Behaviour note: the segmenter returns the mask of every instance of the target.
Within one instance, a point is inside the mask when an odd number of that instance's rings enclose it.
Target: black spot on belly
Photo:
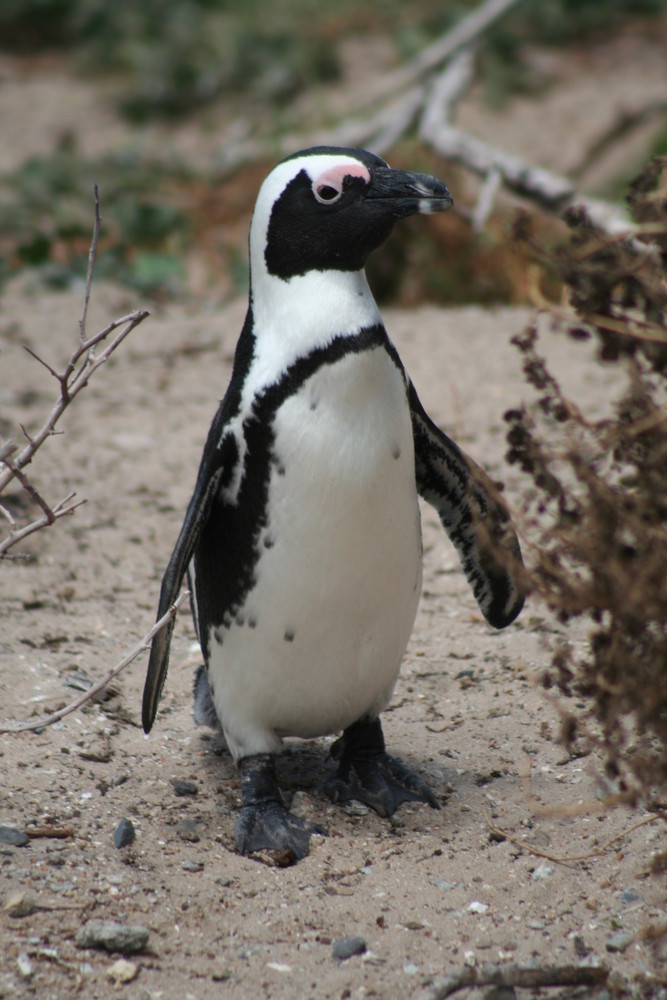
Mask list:
[[[257,620],[254,616],[250,616],[248,619],[248,626],[251,630],[255,628],[257,624]]]
[[[399,459],[401,455],[401,451],[400,447],[397,445],[393,448],[392,456],[395,460]]]
[[[245,618],[243,614],[240,613],[236,615],[235,620],[236,625],[241,626],[245,625]]]
[[[217,625],[214,629],[214,637],[215,641],[219,646],[223,646],[224,634],[224,629]]]
[[[273,539],[270,535],[264,536],[263,544],[266,549],[271,549],[275,543]]]
[[[319,403],[319,399],[313,398],[310,402],[310,410],[312,411],[316,411],[318,407]]]
[[[289,642],[294,642],[295,632],[293,629],[286,629],[284,633],[284,641]]]

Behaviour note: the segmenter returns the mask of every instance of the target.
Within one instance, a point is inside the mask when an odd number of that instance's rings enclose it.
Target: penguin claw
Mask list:
[[[325,792],[333,802],[344,802],[355,799],[367,805],[383,817],[390,817],[404,801],[419,801],[424,802],[434,809],[439,809],[440,805],[429,786],[417,775],[399,761],[384,752],[373,759],[342,761],[334,775],[326,781]]]
[[[245,855],[264,850],[287,852],[293,855],[295,860],[300,860],[308,854],[311,835],[315,833],[324,834],[322,829],[301,819],[286,809],[280,802],[269,802],[262,804],[243,805],[235,827],[235,842],[240,853]]]
[[[387,754],[384,749],[384,740],[379,720],[369,721],[361,720],[346,730],[341,739],[332,748],[332,753],[340,761],[337,770],[327,781],[324,790],[333,802],[344,802],[355,799],[367,805],[380,815],[386,817],[391,816],[402,803],[408,801],[421,801],[438,810],[440,806],[430,787],[417,775],[399,761]]]
[[[286,852],[299,861],[309,853],[310,837],[315,833],[325,835],[325,831],[316,825],[306,822],[287,810],[276,780],[273,758],[268,754],[258,754],[243,758],[239,763],[242,792],[242,808],[235,827],[235,841],[240,854],[249,854],[263,850]]]

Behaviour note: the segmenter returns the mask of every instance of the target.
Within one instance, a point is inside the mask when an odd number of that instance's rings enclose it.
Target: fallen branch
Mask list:
[[[446,159],[458,162],[473,172],[485,178],[492,172],[498,172],[506,186],[517,194],[535,201],[546,210],[559,213],[576,206],[584,209],[593,223],[605,232],[613,234],[631,229],[632,225],[628,215],[621,207],[601,200],[579,195],[570,180],[495,147],[443,121],[437,124],[432,114],[428,133],[422,131],[421,137],[439,155]]]
[[[605,966],[576,966],[572,965],[539,967],[511,965],[496,966],[486,965],[479,967],[466,968],[437,981],[427,995],[429,1000],[443,1000],[459,990],[470,987],[494,986],[508,988],[534,988],[558,986],[597,986],[605,983],[609,975],[609,969]]]
[[[365,105],[384,99],[423,80],[461,49],[469,47],[493,24],[513,6],[518,0],[487,0],[460,21],[440,38],[424,49],[413,59],[401,67],[381,78],[378,85],[367,90],[363,100]]]
[[[519,0],[487,0],[407,63],[382,77],[377,85],[366,89],[362,99],[353,113],[357,115],[366,108],[384,102],[382,107],[367,117],[348,118],[336,127],[300,136],[291,135],[278,137],[266,142],[242,134],[241,138],[227,143],[219,155],[218,168],[223,175],[228,175],[249,162],[290,154],[296,149],[320,144],[348,146],[363,146],[381,155],[397,143],[417,119],[427,98],[427,79],[441,66],[463,49],[468,49],[508,10]]]
[[[69,705],[52,713],[44,718],[30,721],[6,721],[0,725],[0,733],[17,733],[44,729],[70,714],[91,700],[107,687],[107,685],[149,647],[154,636],[166,626],[175,616],[179,607],[185,598],[189,596],[189,592],[185,589],[165,614],[159,619],[136,647],[129,653],[100,680],[81,696]]]

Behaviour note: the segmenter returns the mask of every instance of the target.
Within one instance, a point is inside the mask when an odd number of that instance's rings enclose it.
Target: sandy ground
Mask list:
[[[23,830],[48,824],[71,827],[72,837],[33,839],[27,847],[0,846],[0,897],[29,889],[43,908],[23,918],[0,914],[0,996],[109,997],[115,955],[78,949],[74,937],[85,920],[102,917],[150,928],[149,950],[134,957],[135,979],[117,990],[128,997],[422,997],[433,978],[472,963],[607,963],[638,996],[662,996],[645,984],[661,970],[660,957],[641,931],[665,916],[664,885],[646,873],[662,831],[650,822],[603,846],[643,817],[620,810],[567,817],[547,811],[586,804],[594,810],[605,790],[595,754],[571,760],[556,741],[559,717],[531,680],[548,658],[547,645],[557,631],[541,607],[528,605],[515,625],[498,634],[482,622],[452,550],[429,508],[424,510],[425,576],[422,604],[394,698],[383,720],[388,748],[427,778],[444,807],[404,806],[391,822],[359,808],[332,806],[320,790],[330,764],[327,739],[290,744],[279,766],[284,783],[296,792],[295,808],[328,829],[301,864],[282,870],[234,853],[233,830],[240,799],[236,770],[218,737],[192,726],[191,683],[198,657],[188,612],[179,615],[165,697],[150,738],[138,725],[145,656],[119,677],[108,697],[41,732],[1,738],[0,823]],[[161,575],[192,487],[204,435],[224,387],[245,304],[222,308],[213,301],[153,311],[67,413],[60,435],[46,444],[33,467],[34,482],[52,500],[74,489],[89,501],[74,515],[25,544],[34,560],[5,562],[0,573],[0,698],[5,719],[38,715],[74,699],[69,682],[81,671],[98,679],[133,646],[152,624]],[[505,477],[511,501],[523,486],[504,465],[503,411],[526,395],[517,353],[508,340],[527,321],[527,310],[423,309],[413,312],[386,311],[386,323],[430,413],[495,475]],[[76,343],[80,298],[74,293],[46,294],[22,278],[9,285],[0,309],[3,419],[35,428],[55,397],[53,379],[22,350],[25,343],[60,365]],[[576,346],[551,333],[544,340],[556,368],[593,408],[604,403],[613,376]],[[89,332],[140,303],[113,286],[95,287]],[[364,937],[367,953],[339,964],[332,956],[332,942],[351,933]],[[122,818],[130,818],[138,835],[130,847],[116,849],[112,833]],[[196,795],[176,796],[173,778],[195,782]],[[493,838],[488,819],[516,839]],[[553,858],[575,855],[586,859],[562,864]]]
[[[198,656],[188,613],[179,615],[165,697],[149,739],[138,725],[146,656],[121,675],[105,699],[38,733],[0,737],[0,823],[21,830],[50,826],[72,829],[69,839],[34,838],[26,848],[0,844],[0,905],[17,893],[31,892],[41,908],[22,918],[0,911],[0,997],[124,996],[141,999],[423,997],[436,977],[477,963],[609,964],[615,988],[627,987],[636,997],[664,997],[654,978],[664,976],[664,959],[642,932],[665,918],[665,884],[646,874],[664,832],[640,813],[596,811],[608,789],[596,754],[570,759],[558,743],[559,715],[534,683],[558,634],[584,649],[585,636],[555,627],[542,607],[529,604],[516,624],[498,634],[484,624],[434,512],[424,509],[425,575],[421,607],[391,707],[383,718],[388,749],[426,777],[444,807],[404,806],[391,822],[359,808],[332,806],[320,790],[330,765],[327,740],[290,744],[279,765],[283,783],[295,791],[294,808],[329,830],[299,865],[282,870],[234,853],[233,830],[240,800],[237,774],[219,738],[192,726],[191,683]],[[74,699],[83,674],[97,680],[140,640],[153,622],[162,572],[181,523],[209,422],[226,385],[245,304],[223,307],[212,292],[196,303],[157,308],[75,403],[30,470],[36,484],[52,502],[74,489],[89,502],[69,518],[25,544],[33,560],[0,563],[0,716],[7,720],[38,716]],[[526,484],[504,465],[504,410],[527,394],[510,336],[527,322],[527,310],[386,311],[386,323],[431,415],[496,477],[506,479],[509,500],[517,503]],[[468,100],[461,108],[461,125],[558,171],[579,169],[616,119],[664,95],[663,41],[631,35],[592,55],[545,67],[560,83],[538,101],[516,100],[499,116]],[[214,110],[203,124],[131,133],[113,113],[107,87],[74,79],[60,63],[29,64],[3,56],[0,66],[1,171],[12,169],[32,154],[49,152],[64,132],[73,133],[85,156],[128,144],[148,151],[163,147],[205,167],[216,161],[221,142]],[[48,293],[25,277],[11,281],[0,302],[0,436],[17,436],[19,422],[34,430],[55,399],[55,382],[22,348],[28,344],[54,365],[62,365],[77,342],[80,293]],[[79,949],[74,940],[82,923],[100,917],[149,928],[149,949],[131,958],[130,983],[114,987],[118,955]],[[613,375],[573,344],[547,334],[544,342],[556,369],[593,410],[604,408]],[[125,290],[99,284],[94,287],[89,332],[143,303]],[[332,955],[333,942],[352,933],[364,937],[367,952],[340,964]],[[136,827],[135,843],[117,850],[112,834],[124,817]],[[197,794],[178,797],[171,779],[193,782]],[[510,834],[503,840],[492,834],[490,823]]]

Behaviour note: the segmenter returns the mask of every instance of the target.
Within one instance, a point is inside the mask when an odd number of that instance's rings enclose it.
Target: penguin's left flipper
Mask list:
[[[267,753],[243,757],[238,763],[241,780],[242,796],[242,806],[235,828],[235,839],[237,848],[241,854],[250,854],[264,850],[292,853],[294,860],[300,860],[308,854],[312,834],[326,834],[323,829],[302,819],[286,809],[276,780],[273,757]]]
[[[409,394],[414,440],[416,481],[419,494],[436,509],[444,528],[457,551],[465,574],[484,617],[494,628],[504,628],[515,619],[523,607],[525,592],[521,579],[523,565],[519,543],[507,509],[490,477],[433,423],[423,408],[414,388],[410,383]]]
[[[227,417],[226,398],[219,408],[210,430],[207,445],[204,451],[194,492],[190,501],[180,533],[163,577],[157,616],[157,621],[167,612],[174,602],[202,531],[208,520],[212,506],[220,486],[231,478],[239,460],[237,443],[232,433],[224,433]],[[152,727],[167,673],[171,638],[175,622],[173,617],[168,625],[155,635],[152,642],[143,695],[142,710],[142,722],[144,731],[148,733]]]
[[[384,739],[379,719],[362,719],[346,729],[340,739],[332,746],[331,755],[338,760],[338,768],[327,781],[324,790],[333,802],[360,801],[384,817],[391,816],[402,803],[408,801],[424,802],[436,810],[440,805],[429,787],[422,779],[403,764],[385,752]]]

